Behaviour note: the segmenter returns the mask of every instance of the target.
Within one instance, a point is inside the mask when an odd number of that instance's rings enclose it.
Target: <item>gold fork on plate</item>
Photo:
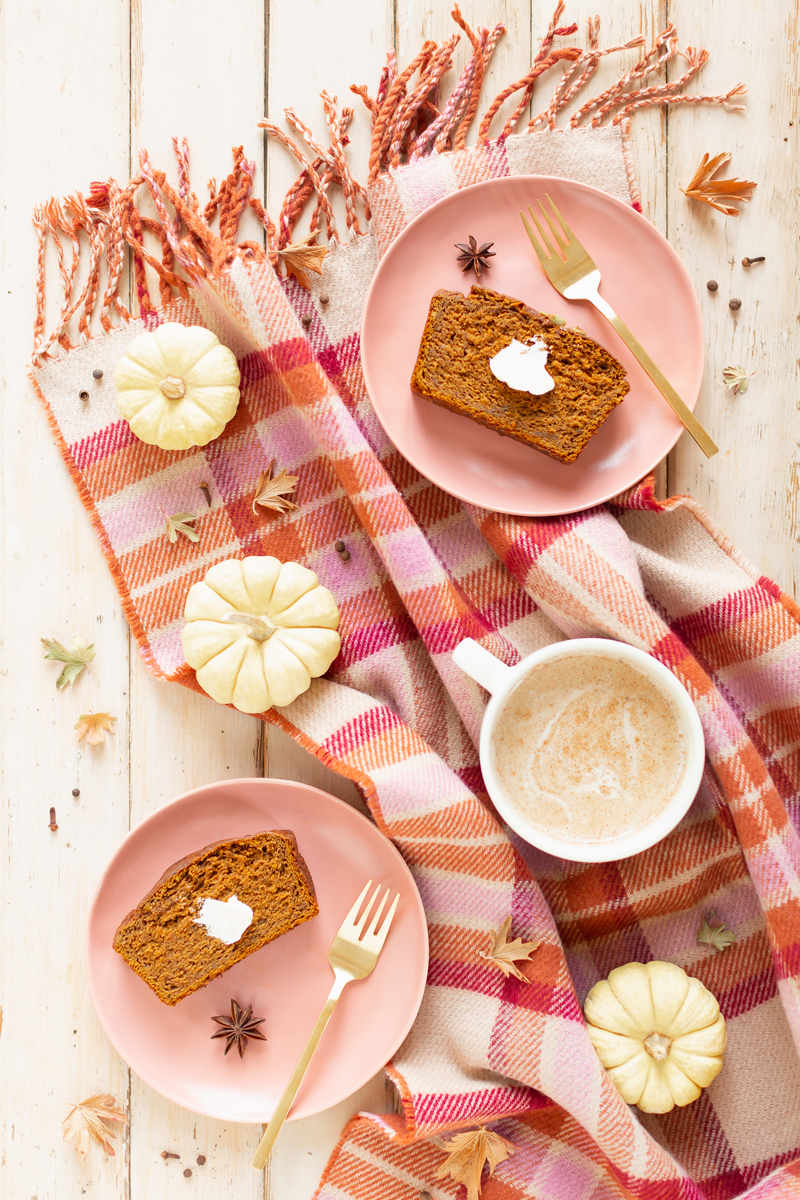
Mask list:
[[[611,307],[599,294],[600,271],[561,215],[551,198],[545,194],[557,224],[552,220],[539,199],[538,204],[543,218],[558,248],[557,252],[529,206],[528,211],[539,236],[534,233],[524,214],[519,212],[532,245],[551,284],[567,299],[589,301],[603,314],[638,360],[706,456],[711,458],[719,449],[632,332]]]
[[[379,930],[378,925],[389,895],[388,888],[374,913],[373,909],[382,885],[378,885],[358,920],[358,913],[372,884],[369,880],[344,920],[330,948],[329,961],[335,976],[334,983],[320,1015],[287,1084],[252,1160],[251,1165],[256,1171],[263,1168],[288,1113],[321,1037],[345,986],[350,982],[367,977],[376,965],[394,917],[400,897],[398,892]],[[367,923],[372,913],[372,921],[367,929]]]

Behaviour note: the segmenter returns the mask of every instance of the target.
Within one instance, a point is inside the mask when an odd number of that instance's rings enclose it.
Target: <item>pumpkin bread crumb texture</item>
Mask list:
[[[313,882],[291,831],[280,830],[214,843],[170,866],[136,908],[125,917],[114,935],[114,948],[165,1004],[174,1005],[268,943],[319,913]],[[236,943],[229,945],[209,935],[203,925],[193,923],[203,900],[210,898],[224,902],[234,895],[253,910],[253,920]]]
[[[440,289],[432,298],[411,383],[412,391],[442,406],[545,453],[564,463],[573,463],[598,428],[629,391],[625,368],[597,342],[575,329],[555,325],[549,318],[515,299],[474,285],[468,295]],[[488,361],[514,339],[525,342],[536,336],[543,338],[549,351],[546,367],[556,386],[541,396],[515,390],[493,376]]]

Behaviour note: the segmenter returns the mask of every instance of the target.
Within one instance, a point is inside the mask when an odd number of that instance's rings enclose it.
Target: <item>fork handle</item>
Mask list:
[[[269,1122],[251,1162],[251,1167],[257,1170],[263,1169],[302,1082],[312,1057],[346,984],[351,981],[350,977],[337,972],[335,982],[274,1112]]]
[[[718,448],[711,438],[646,351],[632,332],[606,301],[598,295],[590,297],[591,301],[607,319],[643,367],[700,448],[709,458],[718,453]]]

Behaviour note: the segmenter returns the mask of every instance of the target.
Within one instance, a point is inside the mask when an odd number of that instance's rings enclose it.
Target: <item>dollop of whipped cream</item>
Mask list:
[[[212,898],[203,898],[197,916],[192,919],[194,923],[204,926],[209,936],[229,945],[236,943],[253,921],[253,911],[251,907],[238,900],[237,896],[233,895],[223,902]]]
[[[537,336],[531,342],[526,344],[515,339],[490,359],[489,366],[496,378],[515,390],[524,391],[534,395],[542,395],[554,389],[555,382],[546,369],[549,350],[543,339]]]

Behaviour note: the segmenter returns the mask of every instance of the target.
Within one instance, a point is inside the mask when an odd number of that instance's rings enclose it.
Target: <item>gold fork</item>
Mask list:
[[[638,360],[706,456],[713,457],[719,449],[627,326],[598,292],[601,276],[599,269],[574,234],[547,193],[546,199],[559,226],[553,224],[540,199],[538,203],[541,213],[560,252],[556,251],[540,225],[532,209],[527,209],[539,235],[538,239],[521,211],[520,215],[532,245],[551,284],[568,300],[588,300],[603,314]]]
[[[378,932],[378,924],[389,894],[388,888],[374,913],[370,926],[366,929],[368,919],[381,889],[378,885],[359,919],[357,915],[373,881],[369,880],[343,922],[330,948],[329,961],[335,976],[334,984],[251,1162],[252,1168],[259,1170],[263,1168],[287,1115],[325,1028],[346,984],[367,977],[375,966],[384,944],[395,914],[400,897],[398,892]]]

